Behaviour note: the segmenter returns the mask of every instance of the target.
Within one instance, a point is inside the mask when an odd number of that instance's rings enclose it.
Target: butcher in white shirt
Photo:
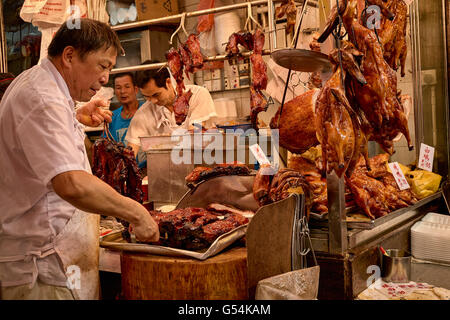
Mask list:
[[[160,135],[169,135],[175,130],[180,128],[191,129],[194,123],[201,124],[205,129],[209,129],[215,126],[214,122],[217,116],[213,100],[209,92],[206,88],[195,85],[185,85],[186,91],[191,90],[192,96],[189,101],[189,109],[188,114],[184,122],[179,127],[176,123],[173,109],[173,105],[176,99],[175,81],[166,67],[158,70],[150,70],[138,71],[136,74],[136,83],[147,102],[136,112],[134,117],[130,124],[127,134],[125,138],[136,154],[140,148],[140,137]]]
[[[0,104],[0,286],[2,299],[97,299],[99,292],[98,250],[99,246],[99,215],[108,215],[121,218],[133,224],[136,237],[146,241],[159,240],[158,226],[141,204],[116,192],[113,188],[92,174],[84,145],[84,125],[97,126],[105,120],[111,121],[111,112],[101,110],[93,100],[74,112],[75,101],[89,101],[101,87],[107,84],[110,72],[116,61],[116,57],[122,50],[118,37],[108,25],[94,20],[80,19],[79,29],[64,23],[57,32],[48,48],[48,58],[43,58],[41,64],[23,72],[10,84]]]

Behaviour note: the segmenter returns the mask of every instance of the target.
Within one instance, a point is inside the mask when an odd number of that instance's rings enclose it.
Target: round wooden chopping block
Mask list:
[[[121,257],[122,289],[123,298],[133,300],[248,300],[247,275],[247,249],[242,247],[234,247],[226,251],[203,261],[192,258],[171,257],[127,252],[122,252]]]

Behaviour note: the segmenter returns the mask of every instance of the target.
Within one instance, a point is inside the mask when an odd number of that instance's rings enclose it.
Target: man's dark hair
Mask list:
[[[163,88],[167,88],[166,81],[170,76],[169,72],[166,67],[156,69],[152,69],[137,71],[135,79],[136,79],[136,83],[139,88],[143,88],[152,78],[154,80],[157,87]],[[159,60],[147,60],[142,63],[142,65],[146,64],[150,64],[159,63]]]
[[[133,86],[136,86],[135,76],[134,73],[130,72],[123,72],[125,73],[121,73],[114,75],[114,80],[113,84],[115,85],[115,81],[118,77],[119,78],[126,76],[129,76],[131,79],[131,83],[132,81]]]
[[[85,18],[80,18],[80,27],[69,27],[67,22],[62,24],[56,33],[48,48],[48,56],[52,57],[56,57],[61,55],[67,46],[71,46],[78,50],[81,59],[83,59],[87,54],[98,50],[104,47],[108,48],[112,46],[116,49],[117,54],[122,54],[123,50],[117,35],[108,25],[102,22]]]

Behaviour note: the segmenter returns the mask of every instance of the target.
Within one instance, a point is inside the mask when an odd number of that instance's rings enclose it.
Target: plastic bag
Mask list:
[[[400,168],[402,172],[405,176],[406,178],[406,174],[412,171],[411,170],[409,167],[408,167],[400,163],[398,163]],[[388,164],[386,162],[386,167],[388,172],[392,173],[392,172]]]
[[[54,0],[50,1],[46,0],[25,0],[20,12],[20,16],[23,20],[27,22],[31,22],[36,25],[35,23],[42,22],[54,24],[59,25],[65,22],[71,13],[70,10],[70,0]]]
[[[255,300],[316,300],[318,294],[320,267],[318,266],[288,272],[259,281],[256,289]]]
[[[214,24],[214,14],[206,14],[208,15],[203,15],[198,17],[197,32],[200,33],[211,30]],[[202,10],[207,9],[214,8],[215,4],[215,0],[200,0],[198,6],[197,10]]]
[[[415,170],[408,172],[405,176],[408,182],[411,187],[412,192],[416,195],[417,198],[422,199],[428,196],[433,194],[438,191],[442,177],[436,173],[430,172],[423,170]]]

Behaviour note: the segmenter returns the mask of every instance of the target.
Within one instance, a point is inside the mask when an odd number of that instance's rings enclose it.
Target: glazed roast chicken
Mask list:
[[[364,212],[369,218],[374,219],[386,215],[390,212],[413,204],[418,201],[410,189],[400,191],[391,172],[388,171],[388,165],[389,154],[381,154],[369,159],[372,170],[368,171],[362,158],[359,161],[356,168],[351,176],[346,178],[346,184],[351,190],[356,203]]]
[[[343,15],[343,20],[346,30],[351,30],[349,33],[349,39],[353,44],[363,55],[361,62],[361,69],[366,80],[367,84],[363,86],[358,85],[354,79],[350,80],[349,91],[348,95],[354,97],[354,104],[363,111],[371,126],[369,134],[369,140],[376,140],[384,150],[389,154],[393,154],[393,144],[392,140],[401,132],[405,137],[411,150],[412,144],[410,137],[407,120],[397,92],[397,77],[395,72],[384,59],[383,50],[376,36],[375,32],[366,28],[355,19],[356,10],[355,9],[356,1],[349,1],[346,9]]]
[[[279,145],[291,152],[300,154],[306,151],[311,147],[319,144],[316,134],[315,112],[317,99],[320,89],[314,89],[304,93],[285,103],[280,118],[280,107],[271,120],[270,125],[271,129],[279,129]]]
[[[339,67],[338,56],[339,51],[336,49],[332,51],[329,57],[334,66],[334,72],[331,78],[325,83],[321,89],[315,89],[308,91],[288,102],[280,108],[272,119],[270,125],[271,129],[279,129],[279,144],[293,153],[301,153],[320,143],[324,153],[323,160],[328,172],[334,169],[340,177],[348,169],[354,167],[358,159],[360,150],[365,153],[366,143],[365,136],[361,129],[361,119],[353,110],[347,98],[343,87],[342,80],[346,74],[350,74],[362,84],[366,82],[356,62],[361,53],[349,44],[340,49],[344,75]]]
[[[280,6],[277,7],[275,11],[276,18],[280,19],[286,16],[287,22],[286,29],[286,33],[291,34],[295,33],[294,32],[295,22],[296,24],[297,11],[296,6],[294,0],[283,0]]]
[[[392,69],[397,70],[400,66],[401,70],[401,76],[405,77],[405,65],[407,54],[406,32],[407,24],[407,6],[403,0],[388,0],[388,8],[392,11],[395,16],[393,20],[387,19],[386,17],[382,17],[380,29],[378,32],[379,38],[383,48],[384,54],[384,58],[391,67]]]
[[[345,200],[347,208],[355,207],[371,219],[375,219],[383,216],[395,210],[406,207],[419,201],[410,189],[402,190],[399,189],[392,174],[388,169],[389,154],[384,153],[371,158],[368,161],[361,156],[358,161],[351,175],[345,174]],[[302,155],[293,155],[289,160],[288,165],[290,169],[300,172],[305,178],[309,187],[311,199],[311,212],[321,215],[327,213],[328,209],[326,177],[325,173],[319,168],[317,161],[320,157],[314,161],[306,158]],[[366,160],[368,162],[371,170],[367,170]]]

